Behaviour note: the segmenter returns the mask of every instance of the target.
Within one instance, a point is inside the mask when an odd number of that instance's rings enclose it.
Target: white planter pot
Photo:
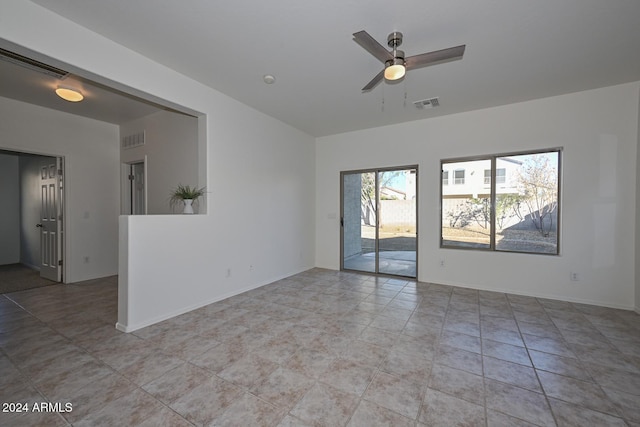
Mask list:
[[[183,199],[184,205],[183,214],[194,214],[194,211],[192,206],[193,200],[191,199]]]

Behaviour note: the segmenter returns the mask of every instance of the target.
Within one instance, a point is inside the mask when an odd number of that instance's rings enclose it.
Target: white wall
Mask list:
[[[319,138],[316,147],[316,266],[334,269],[339,268],[339,171],[419,163],[419,280],[590,303],[629,309],[633,307],[636,263],[634,238],[637,224],[636,197],[636,178],[638,134],[638,107],[640,82],[460,114]],[[564,146],[561,215],[561,256],[552,256],[439,249],[439,225],[440,159],[548,148]],[[570,282],[569,272],[579,272],[580,282]],[[445,260],[445,267],[439,267],[440,260]]]
[[[19,181],[19,158],[14,155],[0,154],[0,265],[12,264],[20,262],[20,204]]]
[[[206,151],[206,159],[207,215],[181,215],[129,216],[120,220],[119,329],[130,331],[186,310],[312,267],[314,263],[315,185],[314,138],[248,107],[220,93],[177,73],[29,2],[10,0],[0,3],[0,38],[12,44],[59,60],[69,65],[74,72],[102,83],[133,91],[139,95],[149,94],[155,101],[206,115],[206,121],[199,120],[199,155]],[[41,36],[45,34],[57,34],[55,38]]]
[[[636,244],[635,248],[636,252],[635,271],[635,311],[640,314],[640,101],[639,99],[638,116],[638,132],[637,149],[636,172],[636,208],[635,212],[636,216]]]
[[[28,155],[21,155],[19,159],[20,193],[20,200],[21,222],[19,231],[20,233],[20,262],[29,266],[35,269],[40,269],[40,229],[35,226],[41,219],[40,161],[41,157]]]
[[[209,117],[208,124],[225,137],[215,143],[209,158],[209,215],[121,216],[120,221],[120,291],[129,293],[128,303],[121,300],[118,328],[130,331],[262,285],[313,267],[314,215],[314,181],[313,138],[239,104],[229,103],[225,117]],[[246,121],[252,126],[242,126]]]
[[[161,111],[120,126],[120,137],[145,132],[145,145],[129,149],[121,149],[121,163],[131,163],[146,160],[146,168],[147,214],[168,214],[173,212],[168,203],[170,192],[179,184],[200,187],[198,179],[198,120],[194,117],[167,111]],[[203,204],[202,199],[198,205]],[[200,213],[205,209],[199,209]]]
[[[119,172],[118,127],[113,125],[5,98],[0,98],[0,115],[2,122],[0,133],[1,148],[57,156],[65,156],[65,173],[66,217],[64,221],[67,245],[65,249],[66,277],[64,281],[68,283],[117,274],[117,238],[119,206]],[[90,263],[84,263],[84,256],[89,256]]]

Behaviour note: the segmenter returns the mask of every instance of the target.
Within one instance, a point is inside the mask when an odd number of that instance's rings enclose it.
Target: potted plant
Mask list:
[[[173,209],[176,204],[183,205],[183,214],[194,214],[192,204],[205,194],[205,187],[199,188],[180,184],[171,192],[170,201],[170,205]]]

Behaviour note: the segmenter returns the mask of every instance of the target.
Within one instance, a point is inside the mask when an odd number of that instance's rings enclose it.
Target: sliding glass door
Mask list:
[[[341,177],[342,206],[341,211],[341,269],[415,278],[417,273],[417,166],[409,167],[342,172]]]

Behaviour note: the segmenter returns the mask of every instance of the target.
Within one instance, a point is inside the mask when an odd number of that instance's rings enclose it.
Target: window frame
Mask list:
[[[496,184],[502,184],[506,183],[506,168],[496,168]],[[491,184],[491,180],[492,170],[488,169],[490,170],[485,169],[484,172],[484,185],[489,185]],[[498,175],[498,171],[504,171],[504,174],[500,175]],[[490,172],[488,177],[486,173],[486,172]]]
[[[485,169],[484,172],[484,185],[490,185],[491,183],[492,170],[490,169]],[[489,176],[487,176],[486,172],[489,172]]]
[[[440,221],[439,225],[440,229],[440,249],[452,249],[517,254],[532,255],[561,256],[561,237],[562,175],[563,147],[549,148],[483,155],[454,158],[446,158],[440,160]],[[521,251],[496,249],[496,195],[497,181],[496,177],[497,163],[497,159],[506,157],[544,154],[547,153],[557,153],[557,211],[556,216],[557,220],[556,229],[556,249],[555,253]],[[490,202],[490,244],[488,248],[451,245],[444,244],[443,231],[443,215],[444,185],[442,185],[442,174],[446,164],[479,161],[487,161],[488,159],[491,163]],[[505,171],[505,183],[506,181],[506,169]],[[461,168],[459,170],[466,170]]]
[[[465,181],[466,178],[465,169],[457,169],[453,170],[453,185],[465,185],[466,182]],[[457,178],[456,175],[457,172],[462,172],[462,176],[461,178]],[[458,182],[458,180],[461,180],[461,182]]]

